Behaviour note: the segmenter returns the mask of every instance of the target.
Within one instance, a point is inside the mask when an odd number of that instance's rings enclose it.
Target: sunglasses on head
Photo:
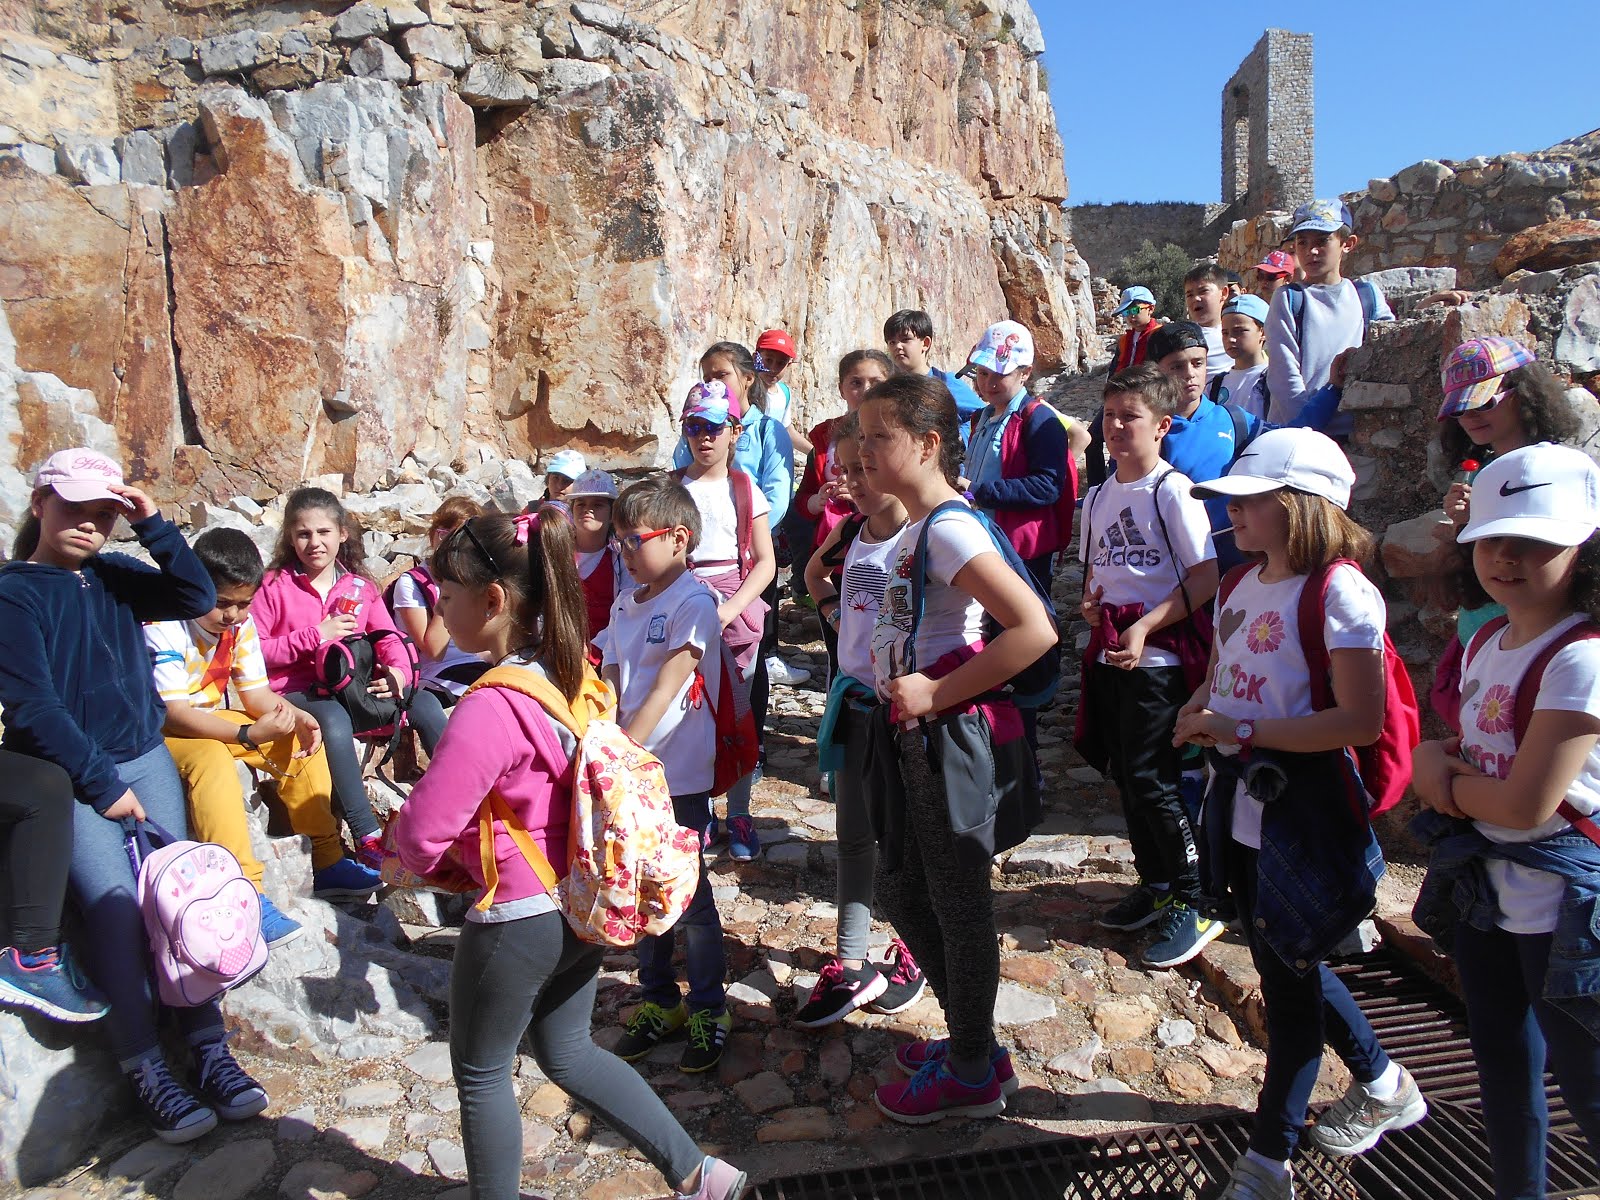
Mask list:
[[[719,436],[725,427],[727,423],[714,423],[691,417],[683,422],[682,427],[685,436],[689,438],[697,438],[707,436],[714,437]]]
[[[644,543],[661,536],[671,533],[674,529],[667,528],[648,531],[642,534],[635,533],[619,538],[618,542],[622,549],[630,553],[638,553]]]

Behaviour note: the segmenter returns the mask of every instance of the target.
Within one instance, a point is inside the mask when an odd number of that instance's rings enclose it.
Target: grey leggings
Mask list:
[[[906,799],[903,851],[898,869],[886,870],[880,858],[876,874],[876,896],[881,913],[891,922],[924,972],[945,1013],[953,1059],[985,1063],[994,1045],[993,1018],[999,982],[1000,955],[993,913],[989,862],[969,867],[958,862],[948,812],[944,780],[931,769],[924,738],[912,732],[899,738],[899,761]]]
[[[562,916],[553,912],[502,923],[467,923],[458,942],[451,979],[450,1052],[461,1108],[461,1123],[472,1200],[518,1200],[522,1157],[521,1118],[511,1077],[522,1032],[528,1031],[535,1059],[546,1076],[621,1133],[653,1163],[673,1188],[684,1182],[703,1161],[700,1150],[641,1076],[619,1059],[595,1045],[589,1034],[603,947],[579,941]]]
[[[843,747],[846,766],[833,774],[832,789],[836,805],[837,875],[837,954],[843,960],[864,960],[867,955],[877,857],[876,844],[867,809],[863,775],[859,769],[861,749],[864,745],[868,714],[846,701],[839,715],[833,739]]]

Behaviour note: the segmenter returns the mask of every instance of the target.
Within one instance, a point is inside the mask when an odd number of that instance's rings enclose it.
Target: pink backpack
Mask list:
[[[243,875],[237,859],[221,845],[177,839],[151,821],[127,830],[127,850],[136,872],[138,900],[150,943],[153,969],[162,1003],[176,1007],[201,1006],[253,976],[266,964],[269,950],[261,934],[260,900],[253,884]],[[154,849],[148,832],[153,832],[162,845]]]

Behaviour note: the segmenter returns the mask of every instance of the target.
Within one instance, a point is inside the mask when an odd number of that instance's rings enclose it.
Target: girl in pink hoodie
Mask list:
[[[379,590],[362,567],[361,532],[332,492],[307,486],[289,494],[277,548],[269,569],[251,604],[272,690],[315,717],[321,728],[336,799],[365,864],[376,868],[380,859],[379,827],[366,792],[348,713],[337,700],[313,695],[321,646],[354,633],[396,629]],[[418,690],[408,715],[430,755],[444,729],[446,717],[440,702],[427,690]],[[388,695],[404,688],[412,667],[399,644],[390,639],[379,644],[376,652],[386,671],[370,687],[374,694]]]
[[[589,1029],[604,946],[579,940],[509,835],[497,823],[494,834],[498,884],[487,909],[471,908],[453,962],[449,1020],[451,1057],[459,1098],[469,1183],[474,1200],[515,1200],[519,1193],[523,1130],[511,1074],[525,1029],[542,1072],[630,1139],[683,1198],[736,1200],[745,1190],[745,1173],[701,1152],[645,1081],[624,1062],[593,1044]],[[567,864],[575,741],[530,695],[489,685],[469,691],[455,707],[447,730],[393,827],[394,849],[406,869],[483,886],[477,812],[491,790],[503,799],[558,872]],[[438,609],[456,645],[469,653],[485,653],[494,664],[538,671],[570,700],[577,698],[592,670],[586,661],[587,607],[575,564],[575,530],[561,508],[545,503],[534,515],[474,517],[439,545],[429,565],[439,588]]]

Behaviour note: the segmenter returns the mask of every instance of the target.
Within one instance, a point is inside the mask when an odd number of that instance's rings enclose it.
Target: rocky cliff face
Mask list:
[[[429,0],[346,6],[140,0],[111,9],[74,0],[0,9],[0,177],[0,296],[16,340],[16,367],[88,392],[136,472],[171,500],[272,492],[331,471],[364,490],[403,457],[475,463],[483,452],[534,459],[570,443],[615,467],[662,460],[678,402],[705,344],[782,324],[798,338],[803,356],[791,378],[806,422],[837,407],[832,363],[849,348],[879,344],[881,320],[897,307],[927,307],[941,326],[936,360],[956,362],[984,325],[1008,312],[1036,328],[1045,365],[1082,365],[1094,338],[1087,273],[1066,235],[1061,145],[1040,72],[1038,25],[1022,0],[838,0],[666,1],[628,5]],[[50,442],[26,413],[0,467],[26,472]]]

